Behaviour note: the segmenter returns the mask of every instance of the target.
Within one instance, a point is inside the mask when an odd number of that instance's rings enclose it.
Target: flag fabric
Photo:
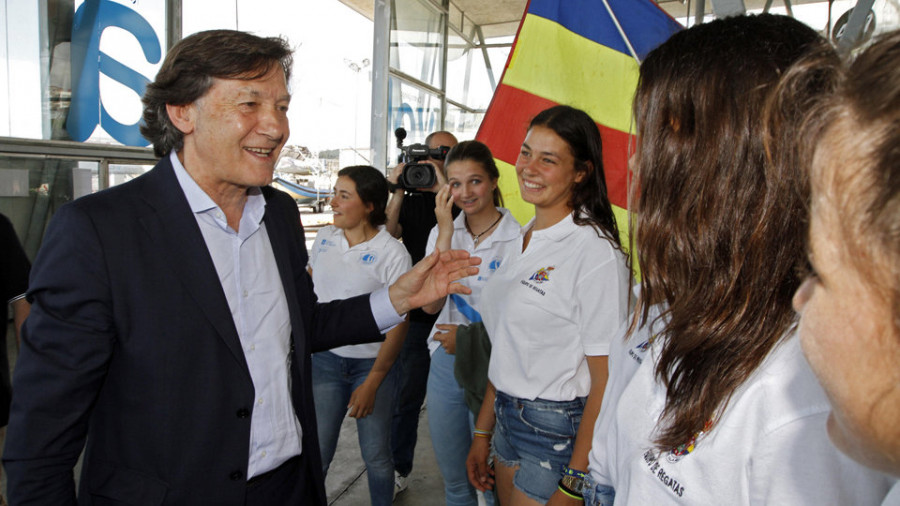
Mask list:
[[[632,133],[632,101],[638,80],[639,62],[650,51],[681,29],[681,25],[650,0],[530,0],[499,83],[476,138],[490,146],[501,173],[500,186],[506,205],[522,224],[533,216],[533,208],[520,199],[514,166],[530,120],[540,111],[559,104],[568,105],[585,111],[597,122],[603,142],[603,162],[609,196],[622,231],[626,230],[628,183],[627,163]]]

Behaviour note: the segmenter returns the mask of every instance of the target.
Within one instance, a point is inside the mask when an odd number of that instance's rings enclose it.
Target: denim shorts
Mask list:
[[[609,486],[596,483],[589,473],[585,478],[583,493],[585,506],[612,506],[615,498],[615,490]]]
[[[498,391],[496,395],[495,406],[496,423],[493,441],[493,453],[495,460],[508,467],[517,467],[513,482],[514,486],[536,501],[546,503],[557,489],[563,468],[570,462],[576,435],[583,413],[585,398],[559,402],[539,399],[531,400],[515,398]]]

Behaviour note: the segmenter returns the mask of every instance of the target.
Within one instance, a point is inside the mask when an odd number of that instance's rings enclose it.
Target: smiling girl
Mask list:
[[[539,113],[531,122],[515,166],[522,198],[534,206],[535,218],[521,229],[514,255],[497,271],[485,288],[482,300],[485,327],[492,341],[488,388],[476,425],[476,434],[493,434],[493,450],[498,499],[503,506],[570,502],[577,504],[577,486],[571,480],[581,480],[587,468],[594,419],[598,414],[607,376],[607,357],[611,338],[625,318],[628,305],[629,272],[607,192],[602,161],[601,139],[597,125],[585,112],[566,106],[557,106]],[[493,481],[487,462],[491,439],[475,436],[467,462],[470,482],[482,491],[491,487]]]
[[[480,311],[482,289],[497,269],[518,248],[519,224],[507,210],[501,207],[502,199],[498,186],[499,172],[488,147],[479,141],[464,141],[451,149],[445,161],[448,183],[437,193],[435,212],[438,224],[430,233],[426,253],[435,250],[463,249],[482,258],[483,267],[478,275],[460,281],[473,290],[470,295],[454,295],[424,308],[429,313],[440,313],[428,342],[432,356],[426,395],[430,433],[437,460],[444,480],[446,505],[451,506],[476,505],[476,492],[467,479],[465,463],[469,446],[473,437],[471,415],[466,403],[463,389],[454,377],[456,332],[458,326],[482,322]],[[451,214],[454,204],[462,210],[455,220]]]
[[[407,331],[407,322],[387,331],[384,342],[346,346],[313,354],[312,359],[313,390],[322,460],[326,474],[334,454],[344,415],[356,418],[361,452],[367,469],[371,505],[390,505],[393,499],[394,476],[390,445],[390,435],[393,401],[398,379],[394,362],[402,346]],[[411,267],[411,260],[405,248],[385,230],[384,224],[388,187],[384,176],[377,169],[367,166],[351,166],[339,171],[331,204],[334,214],[334,225],[323,227],[317,235],[310,256],[309,268],[318,298],[322,302],[368,293],[391,284]]]

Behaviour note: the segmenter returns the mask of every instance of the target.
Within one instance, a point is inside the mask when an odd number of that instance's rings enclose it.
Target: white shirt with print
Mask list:
[[[747,381],[734,393],[721,417],[709,432],[697,438],[692,452],[680,455],[655,449],[653,442],[666,397],[665,387],[655,378],[655,368],[661,349],[662,339],[651,340],[652,331],[645,326],[639,329],[620,345],[614,346],[610,360],[610,376],[600,415],[596,422],[588,471],[595,482],[615,488],[617,504],[761,505],[876,505],[881,503],[890,485],[889,479],[856,463],[836,450],[827,437],[825,423],[831,407],[801,352],[798,338],[793,334],[774,349]],[[651,319],[660,313],[660,307],[651,310]]]
[[[387,232],[384,226],[380,226],[376,235],[370,240],[350,247],[341,229],[328,225],[319,230],[310,254],[309,266],[311,266],[315,292],[320,302],[327,302],[338,299],[343,299],[371,292],[391,284],[411,267],[411,259],[404,246]],[[330,350],[337,355],[346,358],[367,359],[376,357],[382,343],[369,343],[365,344],[343,346]]]
[[[586,356],[607,356],[611,341],[626,315],[628,304],[629,273],[624,255],[592,227],[576,225],[569,214],[565,219],[547,229],[533,231],[528,248],[522,253],[521,248],[499,268],[485,287],[482,297],[482,316],[492,344],[488,377],[498,390],[514,397],[555,401],[566,401],[589,394],[591,381]],[[522,236],[533,227],[533,220],[521,229]]]
[[[481,295],[484,287],[493,274],[503,263],[508,258],[521,250],[520,231],[521,227],[506,208],[497,208],[503,215],[495,230],[476,246],[466,227],[465,213],[460,213],[454,221],[454,227],[451,243],[451,249],[462,249],[482,259],[478,274],[460,279],[459,283],[472,289],[472,294],[454,294],[448,297],[434,325],[445,324],[467,325],[474,322],[472,316],[476,316],[475,321],[479,321],[481,309]],[[434,252],[439,228],[435,226],[429,234],[426,249],[426,256]],[[433,339],[438,327],[433,327],[427,341],[430,353],[434,353],[441,344]]]

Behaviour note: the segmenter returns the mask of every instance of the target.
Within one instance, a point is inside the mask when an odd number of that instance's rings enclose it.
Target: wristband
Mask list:
[[[472,434],[476,437],[492,438],[492,431],[483,430],[479,429],[475,428]]]
[[[390,192],[392,193],[398,190],[402,189],[398,184],[392,183],[389,181],[387,182],[389,191]]]
[[[567,466],[563,466],[563,474],[566,476],[572,476],[577,478],[584,479],[587,473],[579,470],[570,468]]]
[[[584,497],[571,490],[564,486],[561,479],[558,485],[558,489],[562,492],[567,496],[575,500],[584,501]]]
[[[567,466],[563,466],[563,473],[564,473],[559,482],[559,486],[563,488],[570,493],[578,496],[582,496],[585,484],[585,474],[584,472],[572,469]]]

